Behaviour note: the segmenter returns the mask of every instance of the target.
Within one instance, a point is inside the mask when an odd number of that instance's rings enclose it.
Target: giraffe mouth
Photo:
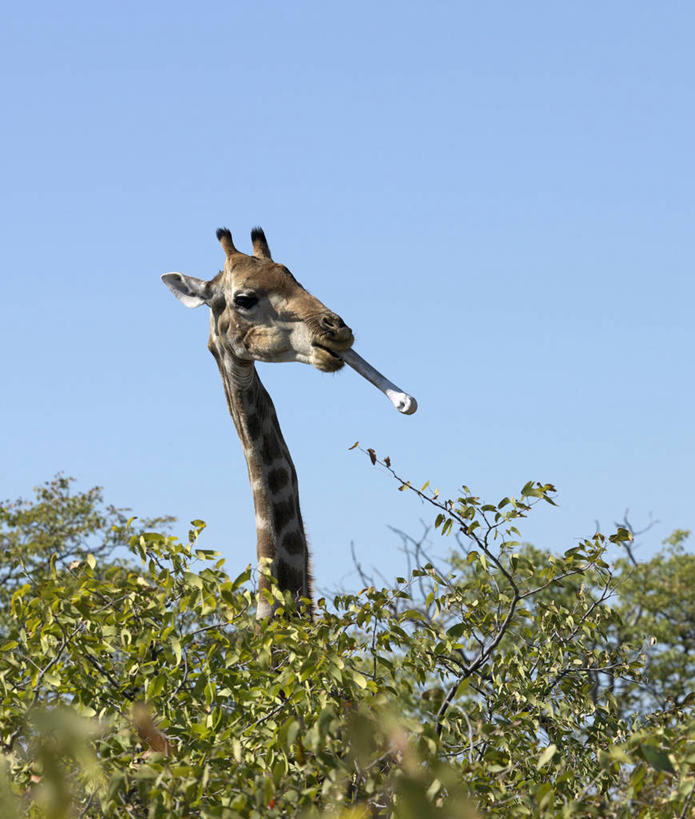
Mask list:
[[[315,342],[311,344],[315,348],[321,349],[326,352],[335,359],[342,361],[342,358],[337,354],[328,348],[322,345]]]
[[[336,353],[329,348],[313,341],[312,346],[316,351],[314,359],[311,363],[318,369],[325,372],[333,372],[339,370],[344,366],[344,362],[340,355]]]

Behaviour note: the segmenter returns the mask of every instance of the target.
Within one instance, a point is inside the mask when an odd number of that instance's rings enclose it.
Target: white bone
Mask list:
[[[339,353],[342,359],[359,374],[375,386],[386,395],[398,411],[407,415],[415,413],[418,405],[416,399],[404,392],[381,374],[352,349]]]

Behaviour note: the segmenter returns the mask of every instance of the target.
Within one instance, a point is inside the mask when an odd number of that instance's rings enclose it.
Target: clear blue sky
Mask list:
[[[254,2],[78,3],[68,2],[15,4],[5,12],[0,41],[3,84],[0,342],[3,350],[0,497],[20,496],[61,469],[85,486],[103,484],[107,500],[145,514],[172,513],[179,517],[178,533],[192,517],[208,520],[207,544],[223,550],[231,573],[254,559],[255,537],[246,470],[214,362],[207,350],[207,310],[186,311],[161,284],[159,275],[171,269],[210,278],[224,261],[214,230],[226,224],[243,250],[252,225],[263,225],[276,258],[355,329],[358,351],[420,400],[417,416],[399,417],[383,396],[349,370],[330,377],[303,365],[260,365],[296,464],[318,585],[358,584],[350,575],[349,544],[387,575],[403,572],[390,523],[415,533],[431,513],[349,447],[356,439],[390,456],[403,475],[453,494],[461,482],[494,501],[533,478],[557,484],[560,506],[537,513],[523,533],[540,546],[564,548],[630,510],[637,525],[651,513],[660,520],[644,549],[652,548],[674,527],[693,527],[693,365],[695,177],[694,11],[691,3]]]

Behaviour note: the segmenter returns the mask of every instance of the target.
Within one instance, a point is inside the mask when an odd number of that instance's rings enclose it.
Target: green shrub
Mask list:
[[[4,772],[0,779],[0,810],[3,816],[264,817],[299,816],[401,817],[546,816],[685,817],[692,808],[695,755],[688,658],[677,655],[693,617],[692,583],[681,584],[682,571],[694,571],[679,534],[671,550],[645,564],[623,559],[612,572],[605,558],[608,543],[630,543],[631,533],[624,527],[607,539],[598,533],[558,555],[524,545],[518,527],[535,502],[552,502],[553,486],[529,482],[517,498],[486,505],[464,488],[459,498],[444,500],[426,490],[411,490],[432,505],[438,531],[457,536],[450,560],[440,567],[425,559],[391,585],[318,600],[315,624],[295,615],[292,601],[275,592],[280,608],[273,620],[257,626],[251,568],[230,579],[217,553],[197,547],[203,523],[195,521],[187,544],[103,506],[99,490],[71,495],[68,480],[59,478],[37,490],[36,500],[1,505],[0,690]]]

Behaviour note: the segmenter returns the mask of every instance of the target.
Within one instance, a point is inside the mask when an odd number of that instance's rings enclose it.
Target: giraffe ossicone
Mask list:
[[[273,605],[267,568],[282,592],[289,591],[298,602],[304,599],[313,614],[312,582],[308,549],[299,503],[297,476],[271,400],[256,371],[255,362],[303,362],[325,372],[335,372],[344,366],[343,354],[350,365],[386,393],[391,392],[415,402],[350,350],[355,339],[351,330],[340,317],[302,287],[286,267],[273,261],[263,229],[252,229],[253,256],[236,250],[229,230],[221,227],[216,234],[226,255],[224,268],[209,281],[178,273],[163,274],[162,281],[186,307],[193,308],[206,304],[210,309],[210,331],[208,347],[219,367],[228,405],[244,451],[255,508],[259,574],[258,619],[272,615]],[[417,404],[401,403],[389,397],[401,412],[413,412]]]

